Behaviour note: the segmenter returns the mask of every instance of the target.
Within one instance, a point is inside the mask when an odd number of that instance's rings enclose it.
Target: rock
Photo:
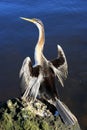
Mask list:
[[[42,101],[37,100],[34,102],[32,101],[27,103],[24,101],[18,98],[16,98],[14,99],[8,100],[7,102],[2,104],[0,108],[0,130],[80,130],[80,128],[78,122],[73,126],[68,126],[63,123],[60,117],[60,116],[55,117],[53,114],[55,110],[55,108],[51,105],[40,102]]]

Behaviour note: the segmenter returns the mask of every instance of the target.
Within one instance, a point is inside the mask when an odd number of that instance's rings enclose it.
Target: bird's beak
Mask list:
[[[21,17],[20,16],[21,19],[34,23],[34,20],[32,19]]]

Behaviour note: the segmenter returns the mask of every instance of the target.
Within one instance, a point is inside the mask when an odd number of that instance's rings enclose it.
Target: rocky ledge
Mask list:
[[[7,102],[2,104],[0,107],[0,130],[81,130],[79,126],[78,122],[73,126],[68,126],[63,123],[60,116],[54,116],[55,110],[54,106],[53,106],[48,103],[44,101],[44,104],[42,101],[36,100],[35,102],[31,102],[33,101],[27,103],[24,101],[18,98],[13,99],[7,101]]]

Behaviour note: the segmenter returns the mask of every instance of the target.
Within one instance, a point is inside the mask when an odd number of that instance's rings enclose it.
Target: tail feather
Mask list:
[[[60,115],[63,120],[64,123],[68,125],[74,125],[77,121],[76,117],[72,114],[70,110],[58,99],[56,101],[56,107]]]

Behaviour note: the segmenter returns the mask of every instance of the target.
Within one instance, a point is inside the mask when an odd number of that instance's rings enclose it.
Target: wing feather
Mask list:
[[[30,96],[33,97],[34,101],[35,100],[38,94],[39,90],[40,87],[43,81],[43,76],[41,72],[38,76],[36,81],[32,87],[32,88],[30,92]]]
[[[64,86],[63,82],[65,82],[63,81],[67,78],[68,72],[68,66],[65,54],[61,46],[59,45],[57,45],[58,51],[58,58],[55,59],[51,61],[52,65],[51,63],[51,68],[52,68],[55,74],[58,78],[62,86]]]
[[[21,84],[22,94],[24,92],[29,85],[29,82],[32,75],[32,65],[30,57],[26,57],[23,62],[19,75],[19,77],[21,80]]]
[[[22,98],[25,99],[31,97],[33,97],[33,99],[37,99],[35,98],[37,97],[40,86],[43,80],[43,75],[41,69],[41,67],[39,65],[32,67],[32,65],[30,57],[26,57],[23,62],[19,75],[20,81],[21,79],[21,83],[22,95],[23,93]]]

